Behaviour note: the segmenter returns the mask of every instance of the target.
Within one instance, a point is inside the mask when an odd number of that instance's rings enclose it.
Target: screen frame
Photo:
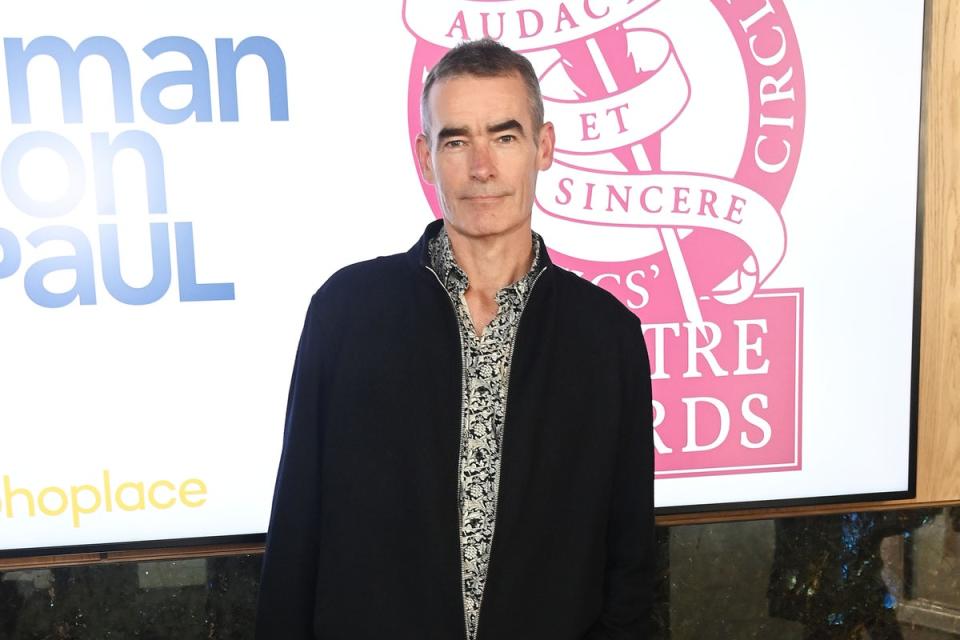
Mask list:
[[[789,515],[815,515],[837,509],[819,510],[816,507],[833,507],[846,504],[874,503],[915,499],[917,495],[917,473],[919,394],[924,232],[925,227],[924,184],[927,172],[925,159],[928,142],[925,130],[929,100],[929,70],[931,39],[931,1],[923,0],[921,52],[918,150],[913,295],[909,444],[907,490],[897,491],[846,494],[754,501],[691,504],[679,506],[659,507],[654,510],[655,516],[697,515],[709,520],[709,514],[795,508],[804,509]],[[100,560],[106,560],[109,553],[163,549],[168,550],[226,545],[259,545],[266,542],[266,532],[216,536],[139,540],[95,544],[0,549],[0,560],[37,558],[30,566],[62,564],[61,557],[80,554],[100,554]],[[763,514],[751,514],[750,519],[763,518]],[[7,570],[0,564],[0,572]]]

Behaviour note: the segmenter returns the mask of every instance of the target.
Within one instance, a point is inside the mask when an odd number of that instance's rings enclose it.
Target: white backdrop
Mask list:
[[[325,3],[309,10],[297,3],[175,2],[156,5],[41,1],[0,7],[4,42],[0,106],[3,188],[0,192],[0,390],[0,476],[0,550],[260,533],[265,531],[280,448],[288,382],[304,311],[312,291],[343,264],[408,249],[434,215],[413,162],[408,98],[423,62],[436,53],[430,33],[479,36],[469,19],[478,2],[411,2],[404,4]],[[781,2],[732,2],[725,14],[708,1],[660,0],[641,11],[622,2],[551,2],[487,2],[505,10],[537,6],[545,24],[528,54],[541,73],[595,13],[622,17],[633,30],[665,35],[675,57],[679,116],[656,131],[658,159],[629,179],[661,180],[674,173],[717,177],[771,200],[770,215],[786,237],[724,245],[729,253],[750,246],[754,270],[764,248],[783,243],[776,266],[751,286],[747,302],[722,302],[718,282],[705,279],[715,255],[692,242],[709,234],[694,225],[621,228],[599,220],[589,235],[539,208],[534,220],[560,264],[591,277],[610,271],[606,284],[627,303],[638,301],[632,269],[671,273],[670,286],[649,287],[650,301],[630,307],[649,325],[696,322],[696,309],[727,336],[746,320],[768,319],[747,329],[747,368],[771,361],[770,373],[740,379],[717,397],[741,397],[755,388],[774,389],[750,406],[757,419],[738,422],[742,407],[731,403],[730,436],[722,443],[703,406],[692,437],[676,408],[728,383],[702,356],[696,368],[707,375],[655,380],[655,397],[664,400],[656,493],[660,508],[899,491],[907,490],[922,1]],[[758,182],[737,169],[750,146],[757,95],[742,43],[770,60],[784,31],[800,48],[791,55],[792,175]],[[557,203],[562,172],[624,171],[576,152],[587,131],[559,131],[562,164],[541,178],[540,204]],[[548,116],[561,114],[562,83],[544,76]],[[236,64],[237,118],[230,122],[231,55],[236,48],[247,55]],[[681,269],[669,243],[677,241],[696,291],[684,298]],[[760,441],[767,423],[776,454],[741,444]],[[783,302],[776,312],[746,310],[770,298]],[[747,194],[742,229],[760,216]],[[74,75],[69,66],[82,42],[87,55]],[[687,361],[686,347],[666,356],[666,366]],[[634,57],[667,55],[655,43]],[[123,88],[129,76],[131,115],[127,118]],[[424,7],[438,26],[416,22]],[[150,155],[150,183],[138,149]],[[118,266],[127,293],[109,276]],[[763,153],[782,148],[768,139]],[[108,239],[118,237],[119,258]]]

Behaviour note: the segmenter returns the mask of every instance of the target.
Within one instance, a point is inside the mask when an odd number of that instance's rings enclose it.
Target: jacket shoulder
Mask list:
[[[410,268],[409,260],[406,254],[400,253],[387,256],[382,256],[348,265],[334,272],[318,290],[317,293],[341,294],[350,291],[354,291],[359,287],[365,287],[386,280],[391,280],[409,272]]]
[[[360,298],[373,299],[391,291],[396,291],[398,282],[410,278],[412,267],[408,258],[405,254],[386,255],[348,265],[334,272],[315,292],[312,300],[314,304],[326,303],[339,306],[344,305],[349,306]]]
[[[346,266],[333,273],[313,294],[308,307],[302,336],[315,345],[334,348],[348,335],[361,335],[385,317],[385,311],[396,306],[404,294],[400,281],[404,279],[412,283],[410,262],[401,254],[371,259]]]

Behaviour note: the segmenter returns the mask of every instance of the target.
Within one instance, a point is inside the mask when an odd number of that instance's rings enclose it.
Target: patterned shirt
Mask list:
[[[498,312],[479,337],[476,333],[464,295],[469,285],[468,278],[456,262],[445,228],[428,245],[433,269],[445,287],[455,307],[461,336],[463,379],[459,475],[460,540],[463,594],[468,640],[475,639],[479,611],[486,579],[495,522],[499,482],[500,457],[513,343],[521,313],[534,283],[541,270],[539,235],[533,234],[533,262],[525,277],[497,292]]]

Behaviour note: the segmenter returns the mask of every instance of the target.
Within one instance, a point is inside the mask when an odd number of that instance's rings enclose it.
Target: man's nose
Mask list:
[[[470,171],[471,178],[480,181],[486,181],[496,176],[495,173],[494,159],[488,144],[484,143],[473,145],[471,156]]]

